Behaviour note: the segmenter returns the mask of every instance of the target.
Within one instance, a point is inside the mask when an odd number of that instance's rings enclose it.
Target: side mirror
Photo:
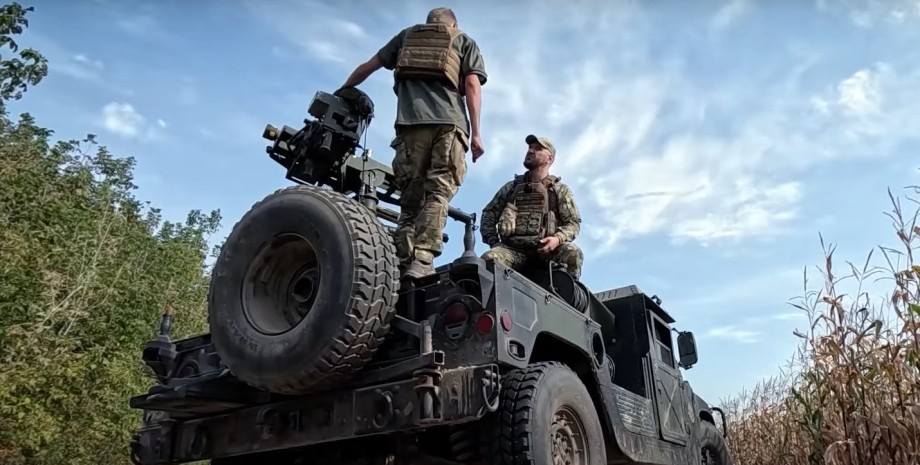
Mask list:
[[[680,368],[688,369],[697,363],[698,359],[697,350],[693,333],[689,331],[684,332],[679,332],[677,339],[678,349],[680,359],[679,364]]]

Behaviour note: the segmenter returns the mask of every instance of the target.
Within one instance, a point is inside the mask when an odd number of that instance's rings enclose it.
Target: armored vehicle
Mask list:
[[[696,395],[680,373],[698,361],[692,332],[679,332],[673,344],[673,319],[661,306],[661,301],[633,286],[593,293],[554,263],[517,271],[479,259],[474,250],[475,215],[450,207],[449,217],[463,224],[464,253],[426,278],[401,281],[390,226],[398,217],[399,193],[389,167],[374,160],[359,142],[373,116],[373,100],[353,87],[331,93],[317,92],[301,129],[267,126],[263,136],[272,142],[267,151],[295,184],[271,194],[256,205],[235,225],[214,265],[209,296],[209,333],[180,340],[170,340],[171,313],[164,313],[158,336],[145,345],[142,356],[157,380],[148,392],[129,399],[132,407],[143,411],[142,422],[130,443],[132,461],[144,465],[185,463],[206,460],[215,465],[296,464],[569,464],[576,465],[733,463],[724,441],[725,415]],[[720,414],[723,429],[717,428],[714,413]]]

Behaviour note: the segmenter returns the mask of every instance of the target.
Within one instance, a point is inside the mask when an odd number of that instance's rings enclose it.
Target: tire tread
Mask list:
[[[534,363],[524,368],[512,370],[502,376],[499,410],[480,421],[456,427],[450,436],[451,451],[455,460],[467,463],[475,463],[483,465],[519,465],[536,463],[531,444],[532,437],[531,420],[536,413],[534,403],[538,388],[548,371],[557,369],[570,370],[569,366],[553,361]]]
[[[399,284],[398,265],[394,243],[390,235],[372,212],[362,205],[342,194],[333,190],[304,185],[297,185],[279,189],[253,205],[250,211],[257,209],[266,202],[282,196],[312,196],[320,199],[342,219],[352,243],[353,267],[351,291],[345,311],[348,317],[345,324],[332,337],[327,350],[311,360],[305,360],[297,373],[276,384],[237,375],[245,382],[257,388],[283,394],[300,394],[333,387],[355,375],[374,355],[389,331],[398,296]],[[231,237],[242,223],[235,224]]]

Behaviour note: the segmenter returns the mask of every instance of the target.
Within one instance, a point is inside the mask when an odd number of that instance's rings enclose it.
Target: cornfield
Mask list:
[[[920,463],[920,267],[913,257],[920,243],[920,201],[910,195],[920,194],[920,187],[911,187],[907,196],[897,198],[889,192],[893,210],[886,214],[893,222],[898,247],[877,247],[861,266],[848,262],[841,274],[834,262],[835,248],[821,240],[826,260],[819,269],[824,284],[816,291],[809,291],[808,273],[805,274],[805,295],[792,305],[806,313],[809,326],[795,331],[801,342],[783,374],[759,383],[754,389],[721,403],[729,419],[728,429],[730,446],[737,465],[870,465],[911,465]],[[888,294],[872,296],[866,289],[868,283],[883,283]],[[910,215],[905,215],[901,205],[904,200],[919,207]],[[873,265],[873,256],[880,257],[878,265]]]

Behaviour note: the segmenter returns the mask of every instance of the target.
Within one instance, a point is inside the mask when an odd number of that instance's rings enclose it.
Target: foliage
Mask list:
[[[127,464],[130,433],[139,424],[140,412],[128,408],[128,399],[151,385],[139,359],[141,345],[154,335],[159,315],[167,303],[177,309],[174,337],[206,330],[205,296],[208,284],[204,262],[208,249],[207,238],[219,225],[219,213],[190,212],[185,222],[162,222],[160,211],[133,198],[133,159],[116,157],[90,135],[81,141],[51,141],[52,131],[39,126],[28,113],[13,122],[4,110],[0,118],[0,463],[43,464]],[[19,98],[28,86],[37,84],[46,71],[44,56],[26,49],[22,54],[31,64],[16,59],[0,62],[0,95],[5,100]],[[25,8],[15,4],[0,7],[0,43],[16,46],[9,35],[23,32]]]
[[[825,247],[824,283],[822,291],[807,292],[798,307],[808,315],[810,324],[806,330],[796,332],[801,344],[788,373],[761,383],[754,390],[724,403],[723,408],[736,422],[730,425],[730,444],[740,465],[779,464],[867,464],[889,465],[920,463],[920,299],[920,266],[913,257],[920,244],[919,208],[911,215],[905,215],[901,205],[903,199],[920,206],[920,201],[908,195],[898,200],[889,193],[893,205],[892,218],[900,250],[880,246],[885,265],[872,265],[872,252],[861,268],[848,263],[849,274],[838,277],[833,264],[834,247]],[[863,287],[873,275],[878,278],[873,282],[891,282],[892,290],[885,298],[873,300]],[[852,296],[841,291],[842,284],[849,279],[855,286]],[[912,187],[913,194],[920,194],[920,187]]]
[[[19,58],[6,59],[0,54],[0,97],[3,101],[20,99],[29,86],[35,86],[48,74],[47,59],[35,50],[28,48],[20,51],[18,43],[13,39],[12,34],[20,35],[29,24],[25,13],[34,11],[33,7],[24,8],[18,3],[14,2],[0,7],[0,48],[7,46],[12,53],[19,52]]]
[[[128,439],[141,414],[128,408],[129,397],[143,391],[150,383],[139,359],[141,345],[152,336],[160,313],[166,304],[178,310],[173,336],[180,337],[206,330],[207,239],[219,226],[219,213],[190,212],[185,222],[163,222],[159,210],[133,197],[133,159],[115,157],[91,135],[80,141],[52,141],[53,131],[40,127],[28,113],[11,121],[4,102],[19,99],[48,73],[47,61],[38,51],[20,48],[13,38],[29,26],[25,14],[34,10],[12,3],[0,7],[0,47],[7,46],[14,56],[0,55],[0,463],[29,465],[60,464],[128,464]],[[722,404],[730,420],[729,439],[738,464],[883,464],[920,463],[920,267],[913,258],[920,234],[915,218],[905,222],[899,201],[892,196],[894,221],[901,252],[882,247],[893,289],[888,299],[875,302],[860,288],[866,279],[883,271],[869,267],[871,255],[862,269],[850,264],[851,275],[839,279],[833,265],[834,248],[827,248],[823,290],[808,293],[797,306],[807,313],[811,325],[798,334],[803,340],[788,372]],[[856,280],[855,298],[839,291],[842,281]]]

